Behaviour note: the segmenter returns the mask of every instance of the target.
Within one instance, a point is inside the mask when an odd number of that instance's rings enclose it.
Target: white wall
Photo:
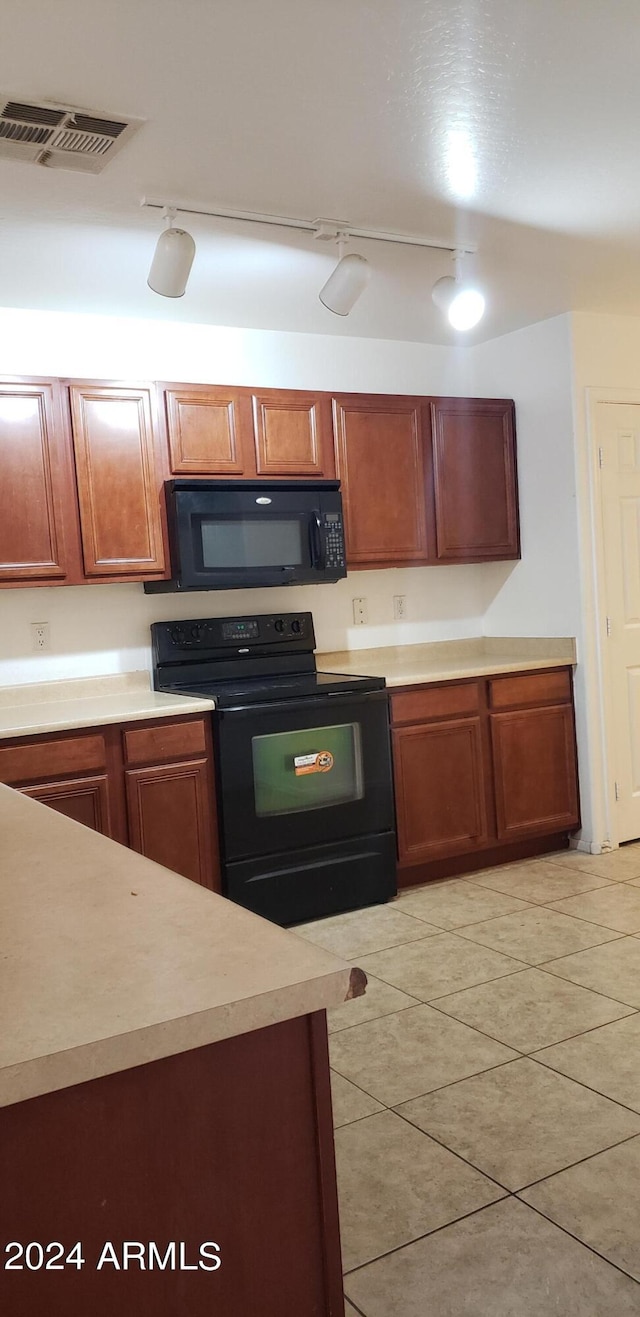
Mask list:
[[[600,783],[594,757],[594,730],[590,709],[588,654],[585,633],[582,552],[577,501],[577,458],[574,431],[572,318],[565,314],[478,346],[473,352],[476,392],[490,396],[513,396],[516,410],[522,558],[489,604],[482,623],[485,635],[540,635],[577,637],[578,660],[574,685],[581,794],[582,827],[579,844],[588,847],[602,843]]]
[[[260,611],[312,609],[319,649],[353,648],[453,638],[482,633],[482,617],[512,569],[507,563],[351,573],[346,581],[322,587],[177,596],[145,596],[141,585],[107,585],[3,591],[0,595],[0,685],[132,670],[150,665],[148,626],[154,620]],[[469,392],[470,351],[423,344],[153,322],[51,312],[0,310],[3,373],[175,380],[363,391],[465,394]],[[31,651],[30,622],[50,622],[51,654],[36,657]],[[356,595],[367,597],[369,623],[364,627],[353,627],[351,599]],[[393,623],[392,595],[407,595],[407,622]]]
[[[513,397],[516,405],[517,447],[522,557],[490,604],[484,618],[485,635],[519,635],[577,636],[580,628],[579,565],[573,430],[571,332],[570,316],[559,316],[477,346],[473,352],[476,391],[483,396]]]

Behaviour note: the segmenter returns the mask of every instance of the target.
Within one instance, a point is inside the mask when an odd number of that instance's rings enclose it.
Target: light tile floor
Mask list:
[[[368,995],[329,1012],[329,1021],[347,1317],[606,1317],[640,1315],[640,843],[602,857],[568,851],[408,890],[392,904],[319,921],[294,930],[367,970]]]

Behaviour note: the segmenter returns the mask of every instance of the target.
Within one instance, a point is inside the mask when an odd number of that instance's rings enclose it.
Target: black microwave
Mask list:
[[[334,582],[346,576],[343,513],[338,480],[298,481],[201,480],[176,479],[165,482],[172,579],[145,582],[146,593],[227,589]]]

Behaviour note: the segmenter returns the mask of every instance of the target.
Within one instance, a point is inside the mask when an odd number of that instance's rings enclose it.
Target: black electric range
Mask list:
[[[161,691],[213,697],[217,788],[223,890],[228,897],[284,925],[383,901],[395,894],[395,834],[387,694],[383,678],[317,671],[312,614],[304,613],[199,619],[152,625],[154,686]]]

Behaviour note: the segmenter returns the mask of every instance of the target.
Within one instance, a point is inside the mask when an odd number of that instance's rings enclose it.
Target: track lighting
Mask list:
[[[343,254],[344,244],[350,237],[450,252],[454,258],[455,274],[442,277],[432,287],[433,302],[446,313],[453,328],[462,331],[471,329],[480,321],[485,309],[485,300],[482,293],[462,278],[461,267],[463,257],[476,251],[475,246],[455,247],[449,242],[412,234],[365,228],[355,228],[343,221],[317,219],[313,220],[220,208],[206,209],[197,205],[182,204],[169,207],[163,201],[145,197],[141,201],[142,207],[162,210],[169,226],[159,238],[148,279],[149,288],[165,297],[180,297],[184,294],[195,252],[195,242],[188,232],[172,227],[177,211],[209,217],[298,230],[312,234],[318,239],[338,243],[339,257],[337,265],[319,293],[320,301],[334,314],[347,316],[368,284],[371,272],[368,260],[356,253]]]
[[[462,279],[462,253],[457,250],[454,254],[455,276],[447,275],[437,280],[432,289],[432,299],[437,306],[446,313],[449,321],[453,328],[460,331],[466,331],[478,324],[485,311],[485,299],[481,291]]]
[[[345,243],[349,235],[342,231],[337,235],[339,258],[337,265],[319,293],[319,299],[325,307],[334,313],[343,316],[348,315],[368,284],[371,272],[369,264],[365,258],[355,253],[343,254]],[[318,236],[325,236],[320,231]]]
[[[176,212],[175,208],[164,207],[164,217],[169,225],[158,239],[147,282],[152,291],[165,297],[178,298],[184,295],[195,253],[195,243],[191,235],[185,230],[172,227]]]

